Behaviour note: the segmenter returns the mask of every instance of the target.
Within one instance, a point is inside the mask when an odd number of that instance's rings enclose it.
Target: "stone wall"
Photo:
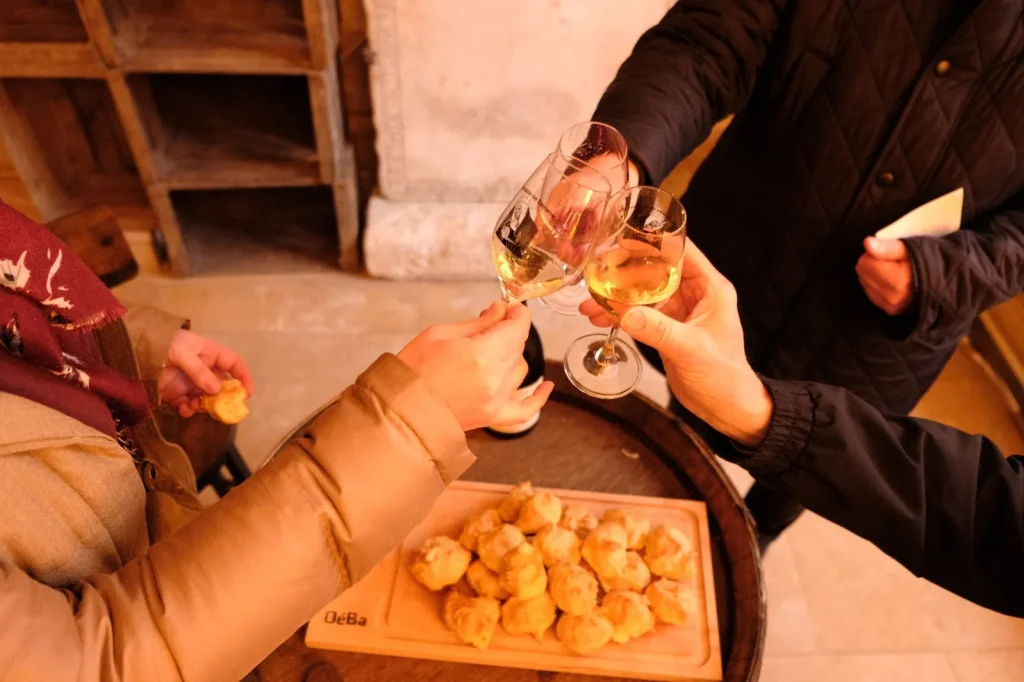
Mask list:
[[[602,92],[642,32],[657,22],[673,2],[669,0],[366,0],[371,56],[370,73],[379,160],[379,192],[370,201],[364,245],[367,268],[373,276],[403,279],[492,279],[488,237],[502,208],[545,155],[554,149],[560,132],[577,121],[588,120]]]

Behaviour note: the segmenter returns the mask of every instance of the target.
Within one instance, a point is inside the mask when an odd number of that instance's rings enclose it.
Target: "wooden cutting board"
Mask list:
[[[533,638],[509,635],[499,626],[488,650],[480,650],[458,641],[441,622],[442,594],[430,592],[413,579],[407,568],[410,554],[428,538],[440,534],[458,539],[464,520],[476,511],[498,506],[511,486],[456,481],[441,497],[426,520],[413,530],[402,545],[363,580],[319,612],[308,624],[305,641],[309,647],[476,664],[655,680],[721,680],[722,669],[707,517],[704,503],[695,501],[605,494],[571,490],[542,489],[560,496],[564,503],[581,505],[599,516],[608,508],[618,507],[650,520],[652,528],[665,523],[687,532],[699,554],[693,584],[701,598],[700,617],[684,628],[659,623],[655,631],[624,645],[610,644],[590,656],[576,655],[560,643],[551,627],[542,643]]]

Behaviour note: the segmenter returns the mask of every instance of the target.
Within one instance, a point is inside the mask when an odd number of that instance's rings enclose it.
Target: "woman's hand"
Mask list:
[[[191,331],[182,329],[175,333],[166,362],[158,381],[158,393],[161,402],[172,406],[184,417],[191,417],[201,409],[201,396],[206,395],[216,395],[221,389],[220,376],[229,375],[239,380],[251,397],[253,390],[253,382],[245,362],[238,355],[221,345]]]
[[[420,375],[452,411],[462,428],[467,431],[487,426],[513,425],[525,421],[542,408],[553,390],[553,383],[545,382],[529,397],[518,401],[514,395],[529,371],[522,355],[530,326],[530,314],[525,305],[506,304],[499,301],[494,303],[476,319],[464,322],[430,327],[414,339],[396,355]]]

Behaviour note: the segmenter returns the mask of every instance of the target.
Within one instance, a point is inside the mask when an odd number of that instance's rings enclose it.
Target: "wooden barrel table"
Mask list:
[[[766,627],[766,600],[753,523],[737,491],[704,441],[687,426],[640,395],[632,395],[611,402],[586,397],[570,385],[559,363],[549,363],[546,374],[557,387],[536,428],[522,439],[499,440],[483,432],[471,433],[468,440],[479,460],[463,475],[463,480],[513,484],[528,479],[538,486],[646,496],[698,499],[707,503],[711,534],[713,567],[725,682],[753,682],[759,679]],[[251,681],[284,682],[343,680],[347,682],[407,682],[423,680],[458,680],[492,682],[599,682],[608,678],[308,649],[301,642],[301,631],[254,670]]]

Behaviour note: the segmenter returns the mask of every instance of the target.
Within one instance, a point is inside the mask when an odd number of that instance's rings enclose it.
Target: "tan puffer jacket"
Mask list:
[[[362,577],[425,516],[442,490],[474,461],[456,419],[409,368],[392,355],[384,355],[337,398],[297,440],[285,446],[270,463],[212,507],[202,510],[195,496],[195,480],[184,452],[162,440],[152,421],[135,428],[133,435],[148,461],[144,483],[131,456],[112,439],[50,408],[0,392],[0,680],[30,681],[156,680],[231,681],[240,679],[328,601]],[[150,383],[157,377],[172,335],[183,321],[152,310],[135,309],[123,325],[109,325],[100,342],[111,365],[131,359],[130,367]]]

